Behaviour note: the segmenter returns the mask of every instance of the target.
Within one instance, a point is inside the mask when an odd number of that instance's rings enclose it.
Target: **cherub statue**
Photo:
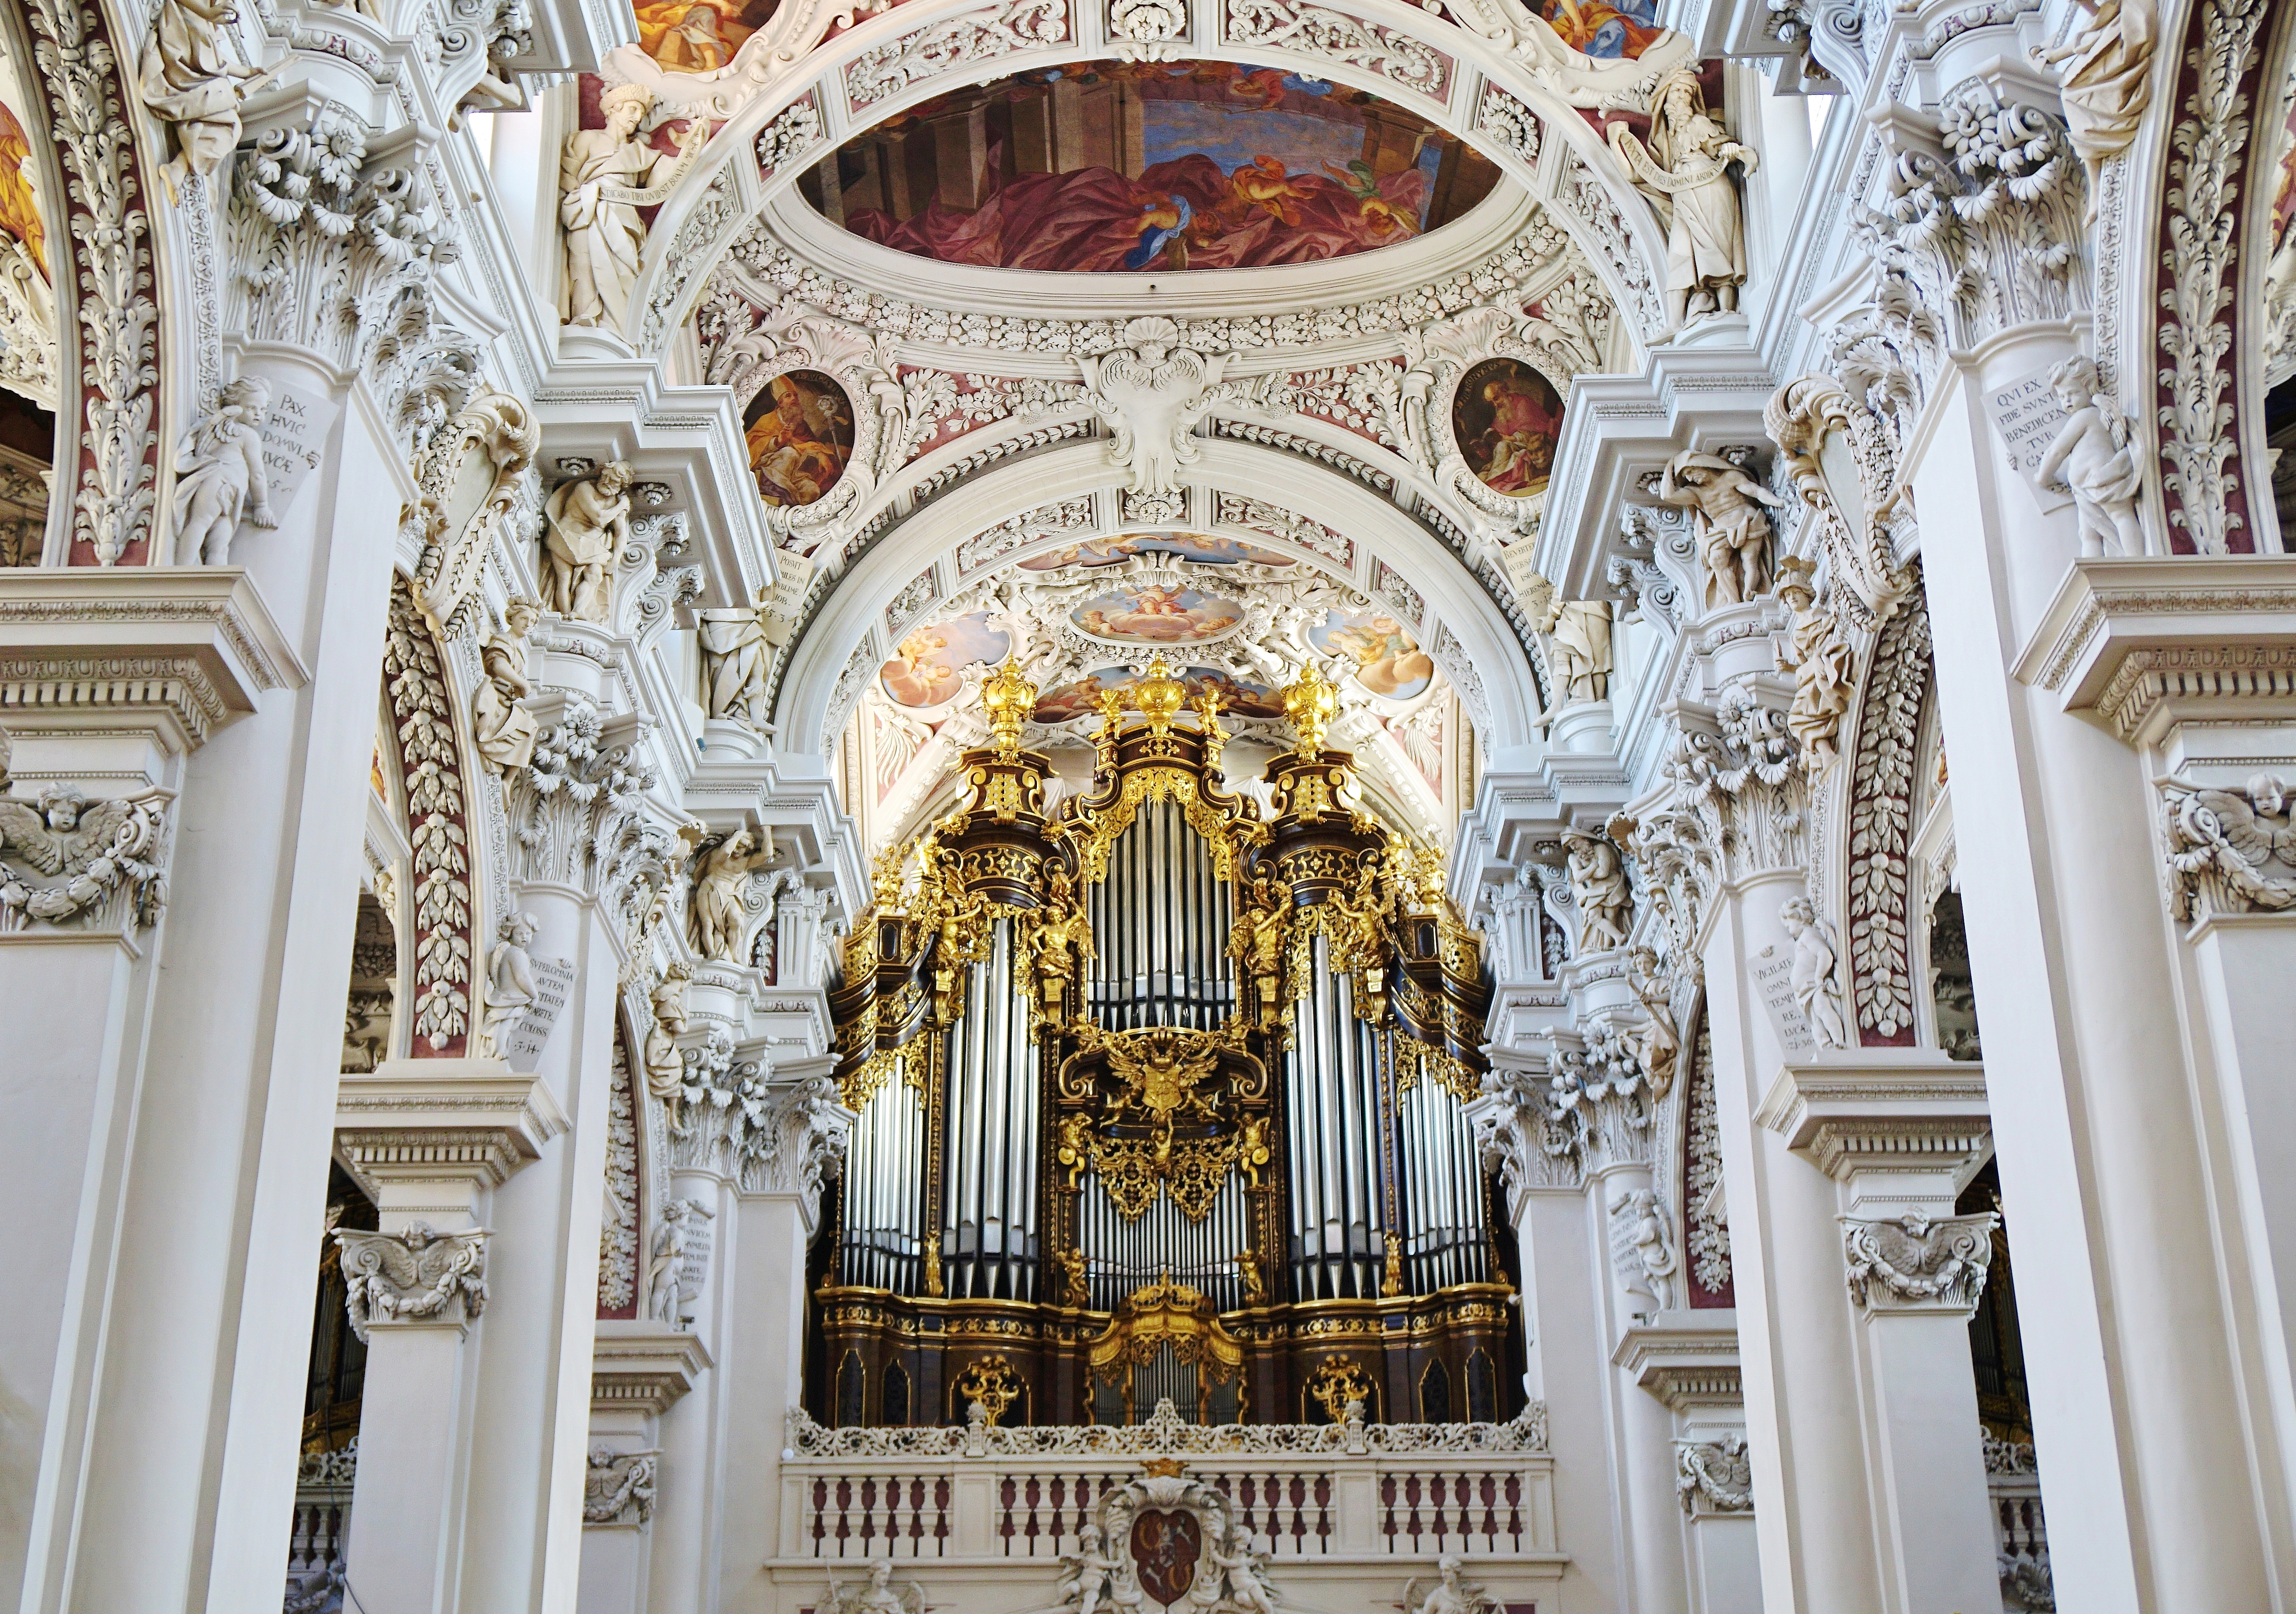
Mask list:
[[[832,1575],[828,1598],[818,1614],[924,1614],[924,1602],[921,1589],[914,1581],[902,1582],[897,1588],[892,1583],[890,1561],[881,1559],[869,1561],[865,1582],[840,1584]]]
[[[2094,361],[2078,355],[2054,367],[2049,381],[2068,417],[2037,469],[2037,479],[2045,487],[2062,487],[2075,499],[2080,554],[2090,556],[2115,553],[2134,556],[2144,552],[2136,507],[2143,484],[2143,471],[2128,446],[2126,424],[2116,405],[2104,395]]]
[[[1065,1305],[1080,1307],[1089,1307],[1089,1274],[1087,1259],[1080,1248],[1072,1247],[1058,1256],[1057,1260],[1062,1281]]]
[[[156,882],[159,872],[139,856],[157,834],[159,820],[149,800],[108,799],[92,802],[76,787],[49,784],[30,802],[0,799],[0,849],[13,853],[39,874],[58,878],[60,884],[37,889],[6,863],[0,863],[0,909],[19,910],[35,919],[60,921],[73,917],[107,897],[124,878]]]
[[[514,911],[500,920],[497,941],[488,954],[487,1004],[481,1037],[485,1057],[505,1058],[504,1038],[532,1004],[537,992],[529,948],[537,933],[537,922],[523,911]]]
[[[1567,856],[1566,873],[1578,921],[1578,952],[1582,954],[1620,946],[1626,943],[1630,922],[1631,895],[1622,857],[1607,837],[1573,829],[1565,831],[1561,838]]]
[[[693,971],[684,963],[673,963],[650,993],[652,1020],[644,1039],[642,1056],[650,1093],[668,1106],[675,1118],[684,1081],[684,1062],[676,1039],[687,1029],[686,993]]]
[[[570,481],[554,491],[545,501],[543,567],[539,583],[544,608],[566,617],[603,625],[611,622],[612,568],[630,539],[628,489],[635,478],[634,468],[626,462],[611,462],[591,476]]]
[[[1246,1307],[1258,1307],[1267,1304],[1268,1297],[1260,1263],[1257,1256],[1249,1249],[1236,1253],[1234,1263],[1244,1290],[1243,1302]]]
[[[485,1233],[443,1233],[417,1219],[398,1233],[336,1228],[332,1234],[340,1249],[340,1268],[345,1281],[347,1310],[355,1334],[365,1342],[373,1322],[439,1316],[459,1298],[468,1318],[480,1317],[488,1292],[485,1278]]]
[[[1255,1549],[1250,1534],[1241,1526],[1232,1526],[1224,1542],[1212,1544],[1208,1555],[1212,1569],[1226,1577],[1226,1606],[1245,1614],[1278,1614],[1278,1598],[1265,1578],[1267,1559]]]
[[[1795,689],[1787,719],[1790,731],[1800,743],[1803,766],[1811,775],[1824,773],[1837,758],[1839,728],[1851,704],[1855,685],[1855,652],[1841,637],[1834,612],[1816,609],[1809,561],[1790,557],[1782,566],[1777,597],[1795,613],[1785,640],[1777,651],[1779,667],[1795,676]]]
[[[512,598],[505,605],[504,631],[488,638],[480,653],[486,678],[473,695],[473,745],[484,759],[504,778],[529,765],[539,730],[538,718],[518,703],[532,692],[533,686],[527,676],[527,637],[539,617],[539,605],[523,595]]]
[[[624,324],[639,274],[648,229],[637,209],[655,191],[666,194],[697,158],[709,132],[706,118],[689,120],[674,155],[657,151],[636,135],[652,105],[652,93],[636,84],[607,87],[599,99],[605,128],[576,131],[567,135],[561,163],[559,217],[566,240],[566,276],[561,297],[561,315],[568,326],[619,328]]]
[[[741,963],[738,954],[744,919],[744,903],[752,877],[776,856],[770,827],[754,832],[745,827],[705,854],[692,890],[694,946],[704,957],[717,962]]]
[[[1237,913],[1227,946],[1230,954],[1244,961],[1245,972],[1254,986],[1262,1022],[1272,1022],[1280,1018],[1285,933],[1285,905],[1279,899],[1270,878],[1263,873],[1256,877],[1251,886],[1251,900]]]
[[[1095,1614],[1110,1598],[1112,1574],[1118,1566],[1116,1559],[1103,1552],[1103,1535],[1098,1524],[1087,1520],[1078,1528],[1078,1552],[1061,1556],[1062,1574],[1054,1593],[1065,1614]]]
[[[270,408],[269,385],[258,377],[242,377],[223,387],[216,410],[195,422],[176,450],[177,477],[172,505],[178,559],[184,564],[228,565],[231,542],[242,519],[261,528],[274,528],[278,521],[269,504],[262,457],[261,423]]]
[[[1780,920],[1795,946],[1790,981],[1820,1046],[1844,1048],[1849,1045],[1836,971],[1837,951],[1833,926],[1816,913],[1814,905],[1806,896],[1790,899],[1781,907]]]
[[[1463,1558],[1453,1553],[1439,1557],[1437,1576],[1416,1577],[1406,1585],[1403,1602],[1405,1614],[1498,1614],[1499,1606],[1482,1588],[1464,1577]]]
[[[1729,138],[1721,123],[1707,111],[1695,67],[1681,67],[1664,74],[1652,97],[1652,119],[1647,147],[1620,121],[1607,125],[1609,143],[1638,186],[1652,201],[1668,230],[1666,283],[1671,317],[1678,326],[1701,316],[1734,311],[1748,272],[1741,200],[1727,170],[1734,162],[1749,176],[1758,164],[1757,152]]]
[[[1778,508],[1785,501],[1747,473],[1741,464],[1719,455],[1686,450],[1675,455],[1663,470],[1657,491],[1660,502],[1693,512],[1697,541],[1705,572],[1704,598],[1707,610],[1756,600],[1768,587],[1768,553],[1773,528],[1764,507]]]
[[[1076,897],[1072,880],[1063,864],[1051,860],[1046,897],[1035,927],[1036,963],[1046,1009],[1055,1012],[1094,955],[1094,945],[1085,905]]]

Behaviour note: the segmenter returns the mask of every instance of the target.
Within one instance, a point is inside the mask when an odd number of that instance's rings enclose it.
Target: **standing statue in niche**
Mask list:
[[[488,638],[480,653],[486,679],[473,695],[473,745],[482,757],[504,779],[529,765],[539,730],[538,718],[518,703],[534,692],[527,673],[527,637],[539,617],[539,605],[529,598],[516,595],[505,603],[504,631]]]
[[[671,1200],[664,1206],[650,1253],[646,1289],[645,1312],[649,1319],[674,1328],[682,1325],[679,1311],[683,1292],[683,1275],[690,1245],[696,1230],[692,1225],[693,1218],[712,1218],[716,1213],[700,1200],[689,1198]]]
[[[1645,1188],[1627,1190],[1611,1202],[1611,1214],[1634,1256],[1636,1269],[1659,1311],[1672,1309],[1674,1303],[1674,1276],[1678,1267],[1678,1258],[1655,1191]]]
[[[498,940],[488,954],[487,1006],[481,1037],[483,1057],[504,1060],[506,1037],[533,1004],[537,992],[529,948],[538,931],[533,918],[521,910],[504,916],[498,927]]]
[[[1751,476],[1736,459],[1694,450],[1677,454],[1665,467],[1657,493],[1661,502],[1693,512],[1696,539],[1705,572],[1704,598],[1707,610],[1757,600],[1769,586],[1768,557],[1773,528],[1764,506],[1777,508],[1785,501]]]
[[[1805,897],[1788,899],[1780,911],[1781,921],[1794,946],[1790,982],[1819,1046],[1838,1048],[1849,1046],[1848,1029],[1836,970],[1837,948],[1832,924],[1816,914],[1813,902]]]
[[[1628,983],[1648,1018],[1642,1037],[1640,1054],[1652,1099],[1663,1099],[1670,1090],[1678,1070],[1683,1044],[1674,1020],[1670,997],[1671,980],[1661,973],[1655,951],[1645,946],[1635,946],[1628,952]]]
[[[1566,706],[1606,700],[1612,666],[1611,617],[1609,602],[1564,601],[1554,594],[1533,624],[1544,637],[1553,697],[1549,709],[1536,720],[1540,725],[1548,722]]]
[[[1729,138],[1721,122],[1707,110],[1695,69],[1685,67],[1666,73],[1654,92],[1648,145],[1619,121],[1607,125],[1609,143],[1639,188],[1652,201],[1668,229],[1667,288],[1671,317],[1676,324],[1736,309],[1738,290],[1748,275],[1742,206],[1728,168],[1734,162],[1747,176],[1755,172],[1757,152]]]
[[[773,860],[775,851],[770,828],[755,832],[744,828],[705,853],[693,889],[693,940],[696,949],[708,960],[730,963],[742,963],[738,951],[745,917],[744,904],[753,876]]]
[[[1777,652],[1779,668],[1794,675],[1795,690],[1787,717],[1789,729],[1800,744],[1802,766],[1812,775],[1823,774],[1837,759],[1839,727],[1849,709],[1854,692],[1855,653],[1842,638],[1835,613],[1816,608],[1812,562],[1791,556],[1782,565],[1777,588],[1778,598],[1793,612],[1792,621]]]
[[[269,388],[261,378],[242,377],[223,387],[216,410],[195,422],[176,450],[177,477],[172,504],[178,562],[219,566],[228,565],[231,543],[242,519],[261,528],[275,528],[278,520],[270,507],[263,463],[260,426],[269,409]]]
[[[629,541],[630,487],[636,473],[627,463],[616,460],[590,476],[565,483],[550,495],[545,505],[544,557],[540,580],[543,607],[564,617],[604,625],[611,623],[613,566]]]
[[[239,105],[246,94],[274,75],[269,71],[225,61],[221,33],[236,17],[229,0],[162,0],[138,61],[138,91],[147,109],[175,129],[177,152],[160,170],[171,199],[179,199],[182,182],[193,176],[208,176],[236,148],[242,134]]]
[[[2141,555],[2144,545],[2136,508],[2143,484],[2142,468],[2129,448],[2127,428],[2116,403],[2104,394],[2095,365],[2086,356],[2077,356],[2055,366],[2049,381],[2067,417],[2035,473],[2042,486],[2066,488],[2075,502],[2081,555]]]
[[[1568,858],[1566,871],[1578,922],[1577,952],[1579,955],[1624,946],[1628,937],[1631,896],[1623,862],[1616,847],[1603,836],[1570,829],[1561,836]]]
[[[2085,24],[2061,46],[2030,50],[2037,65],[2058,69],[2059,91],[2068,138],[2086,167],[2088,181],[2088,220],[2096,220],[2102,165],[2133,143],[2149,103],[2151,68],[2160,29],[2155,0],[2077,0],[2090,14]]]
[[[637,209],[665,197],[697,158],[708,134],[707,119],[693,119],[683,132],[676,154],[660,152],[636,137],[636,130],[652,107],[652,93],[636,85],[608,87],[599,98],[606,128],[576,131],[566,137],[560,174],[560,219],[566,241],[566,277],[562,297],[562,316],[568,326],[620,328],[624,325],[639,274],[647,227]]]
[[[697,610],[697,642],[702,656],[706,711],[710,717],[736,719],[758,728],[764,726],[758,707],[764,692],[764,677],[769,644],[765,624],[761,594],[760,604]]]

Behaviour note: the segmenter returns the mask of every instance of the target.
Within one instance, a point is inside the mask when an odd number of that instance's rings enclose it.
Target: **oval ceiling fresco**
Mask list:
[[[1371,693],[1398,700],[1412,699],[1428,689],[1435,672],[1431,660],[1395,617],[1376,611],[1348,611],[1331,610],[1324,624],[1308,630],[1308,642],[1321,653],[1345,657],[1358,683]]]
[[[955,264],[1041,270],[1164,272],[1315,262],[1407,241],[1459,217],[1492,191],[1498,169],[1456,137],[1370,94],[1275,69],[1208,61],[1157,63],[1097,62],[1013,75],[927,102],[853,139],[804,176],[800,188],[816,209],[852,233],[906,253]]]
[[[1113,589],[1082,602],[1069,611],[1070,621],[1083,633],[1099,640],[1152,643],[1198,643],[1228,636],[1241,625],[1244,612],[1241,602],[1192,588],[1145,585]]]
[[[1062,547],[1020,562],[1022,570],[1054,571],[1072,565],[1089,567],[1112,565],[1137,554],[1157,553],[1213,565],[1248,563],[1275,567],[1289,567],[1295,563],[1290,557],[1231,539],[1189,534],[1160,534],[1095,539]]]

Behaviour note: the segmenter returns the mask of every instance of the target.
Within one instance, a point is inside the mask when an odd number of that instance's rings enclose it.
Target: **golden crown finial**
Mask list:
[[[1185,700],[1185,685],[1172,675],[1172,670],[1160,652],[1152,658],[1147,670],[1131,692],[1132,703],[1146,721],[1151,735],[1163,736],[1170,732],[1175,717]]]
[[[1020,750],[1021,730],[1033,713],[1038,688],[1021,674],[1014,660],[1009,655],[1005,662],[980,684],[982,705],[988,725],[992,747],[1001,755],[1009,758]]]
[[[1338,690],[1324,679],[1313,659],[1304,663],[1298,679],[1282,692],[1285,716],[1299,741],[1298,752],[1311,757],[1320,753],[1324,734],[1338,710]]]

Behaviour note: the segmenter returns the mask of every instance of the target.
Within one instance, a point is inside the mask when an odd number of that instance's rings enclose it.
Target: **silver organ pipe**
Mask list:
[[[1088,1257],[1093,1307],[1111,1312],[1125,1295],[1167,1274],[1204,1292],[1222,1312],[1242,1306],[1242,1287],[1234,1259],[1249,1246],[1248,1209],[1241,1176],[1230,1175],[1202,1222],[1191,1221],[1168,1194],[1160,1195],[1136,1220],[1126,1221],[1095,1173],[1083,1176],[1079,1231]]]
[[[840,1282],[911,1294],[918,1289],[922,1254],[917,1231],[922,1225],[924,1208],[924,1112],[919,1093],[896,1073],[865,1102],[853,1132],[846,1169]]]
[[[1312,944],[1312,968],[1306,992],[1292,1006],[1294,1036],[1283,1062],[1290,1141],[1294,1299],[1306,1299],[1376,1297],[1382,1274],[1386,1218],[1376,1047],[1374,1031],[1353,1015],[1349,981],[1331,970],[1328,939],[1319,935]]]
[[[1488,1253],[1480,1167],[1461,1100],[1439,1082],[1423,1077],[1399,1098],[1398,1174],[1405,1228],[1407,1287],[1423,1294],[1457,1283],[1488,1281]]]
[[[963,1012],[950,1031],[946,1135],[951,1144],[943,1166],[945,1186],[941,1235],[944,1283],[948,1295],[1028,1300],[1035,1297],[1037,1249],[1037,1135],[1040,1091],[1038,1048],[1032,1030],[1013,921],[1000,917],[992,924],[989,958],[968,966]]]
[[[1168,1024],[1208,1031],[1218,1028],[1234,1008],[1234,992],[1226,950],[1234,914],[1234,889],[1217,876],[1212,848],[1186,820],[1180,804],[1168,799],[1141,804],[1135,820],[1111,846],[1106,879],[1087,886],[1087,911],[1097,946],[1089,978],[1088,1004],[1096,1021],[1111,1031]]]

